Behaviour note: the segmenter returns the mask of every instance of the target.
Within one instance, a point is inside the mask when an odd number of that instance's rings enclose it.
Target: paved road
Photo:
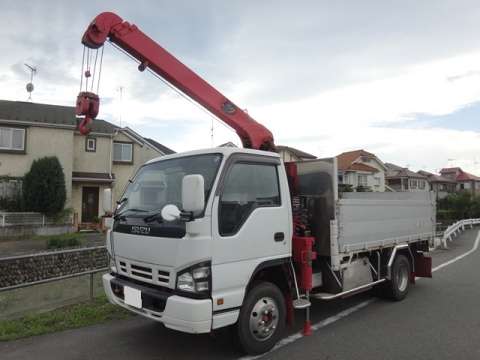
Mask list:
[[[433,279],[420,279],[403,302],[395,303],[377,299],[368,293],[359,295],[340,301],[314,304],[312,311],[314,324],[319,325],[311,337],[294,336],[301,327],[301,320],[286,336],[288,344],[264,356],[263,359],[290,359],[294,358],[311,359],[423,359],[480,359],[480,249],[436,271]],[[137,317],[126,320],[0,344],[0,356],[1,360],[14,359],[33,359],[37,360],[64,359],[209,359],[236,359],[240,357],[235,350],[227,330],[213,336],[207,335],[195,336],[166,330],[162,325]],[[434,267],[453,259],[472,249],[478,231],[470,230],[456,240],[448,251],[438,250],[433,255]]]

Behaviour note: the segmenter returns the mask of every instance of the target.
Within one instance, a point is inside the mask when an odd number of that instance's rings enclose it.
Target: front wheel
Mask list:
[[[276,343],[279,339],[285,327],[286,311],[284,298],[278,287],[271,283],[263,282],[251,289],[247,295],[244,304],[241,309],[237,326],[237,333],[239,342],[242,349],[249,354],[260,354],[269,351]]]

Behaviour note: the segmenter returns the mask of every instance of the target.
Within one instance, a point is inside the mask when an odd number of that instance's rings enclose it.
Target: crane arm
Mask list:
[[[272,133],[265,127],[256,121],[217,90],[135,26],[125,21],[116,14],[110,12],[106,12],[98,15],[88,27],[82,38],[82,44],[91,49],[99,49],[108,39],[140,62],[139,70],[142,71],[148,68],[198,103],[235,130],[239,136],[245,148],[274,151],[275,147]],[[98,98],[95,93],[80,93],[77,103],[77,114],[89,116],[93,119],[98,113]]]

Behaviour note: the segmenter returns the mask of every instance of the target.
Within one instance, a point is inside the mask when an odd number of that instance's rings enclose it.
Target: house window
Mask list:
[[[25,151],[25,129],[21,128],[0,127],[0,150],[17,151]]]
[[[423,189],[425,189],[425,185],[426,185],[424,180],[418,180],[418,185],[419,189],[425,190]]]
[[[416,179],[412,179],[411,181],[410,179],[410,189],[416,189],[417,187],[417,181]]]
[[[379,177],[375,177],[374,179],[375,183],[375,186],[380,186],[381,182],[381,179]]]
[[[131,143],[114,142],[113,157],[113,161],[118,162],[130,163],[133,162],[133,144]]]
[[[362,186],[364,187],[368,186],[368,182],[367,175],[358,175],[358,186]]]
[[[86,151],[89,152],[96,152],[96,138],[87,137],[86,140]]]

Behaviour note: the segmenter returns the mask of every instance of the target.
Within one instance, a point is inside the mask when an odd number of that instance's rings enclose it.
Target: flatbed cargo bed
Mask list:
[[[306,207],[313,236],[316,240],[315,249],[320,256],[347,255],[353,253],[432,239],[435,233],[435,199],[433,193],[428,191],[408,192],[350,192],[338,193],[338,175],[336,158],[328,158],[297,162],[298,176],[298,193]]]

